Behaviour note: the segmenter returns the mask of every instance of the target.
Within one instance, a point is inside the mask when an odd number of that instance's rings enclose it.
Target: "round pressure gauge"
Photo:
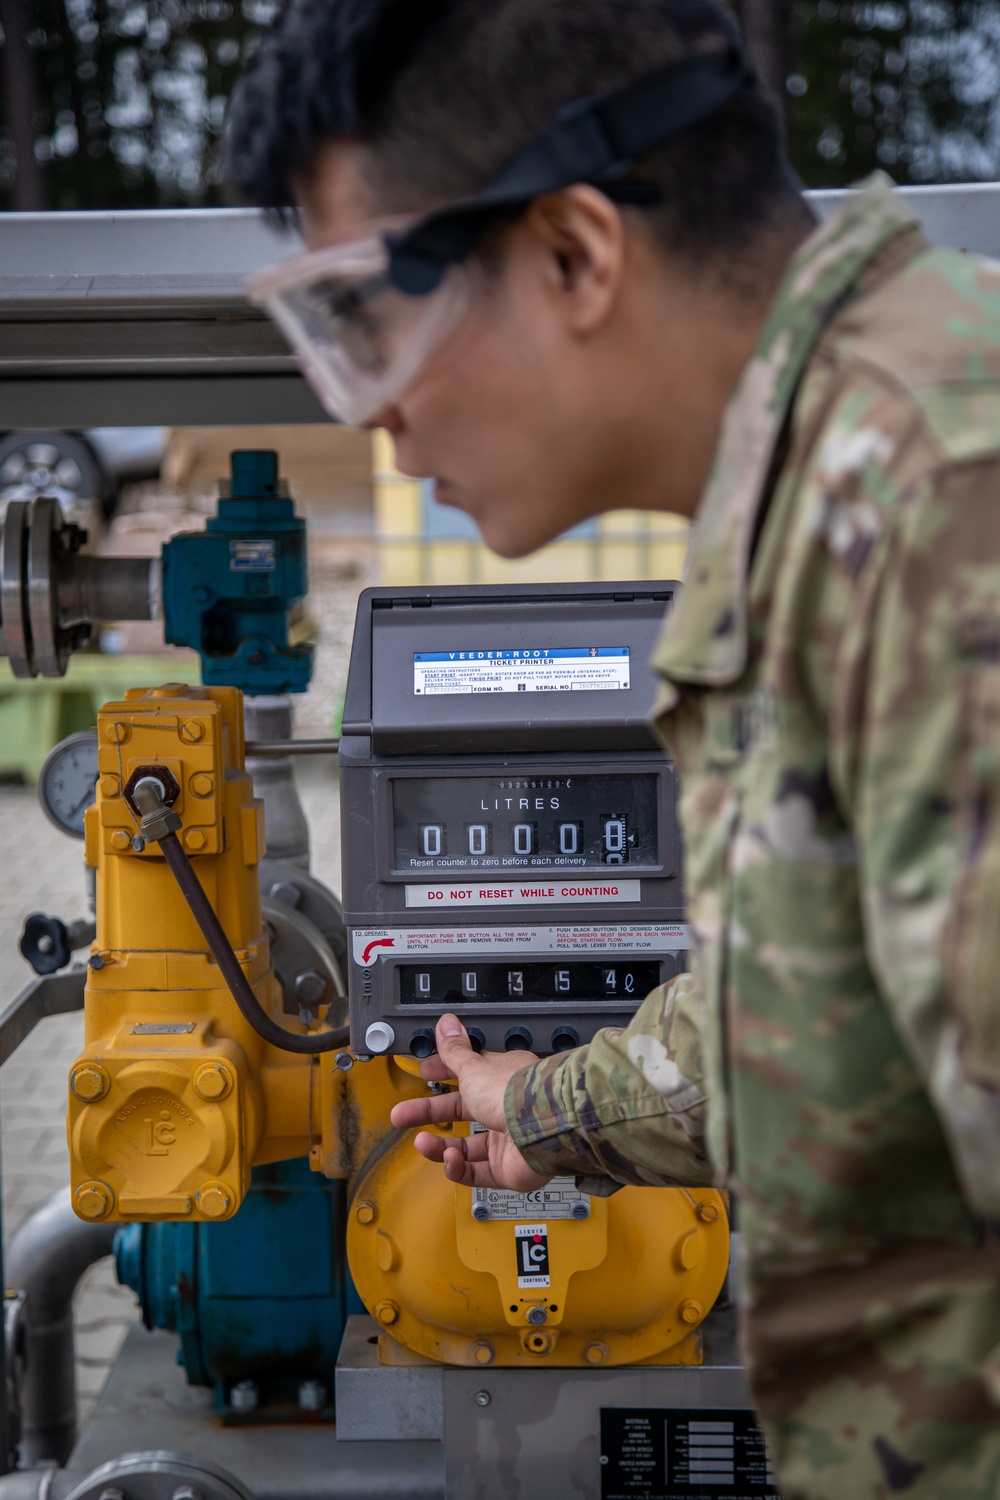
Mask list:
[[[38,781],[38,795],[43,810],[52,823],[63,832],[80,839],[84,837],[84,812],[95,801],[98,773],[98,737],[93,731],[83,731],[70,736],[52,750],[43,764]]]

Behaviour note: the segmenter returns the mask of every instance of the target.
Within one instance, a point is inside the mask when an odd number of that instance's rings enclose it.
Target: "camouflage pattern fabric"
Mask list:
[[[511,1131],[533,1168],[620,1183],[702,1183],[711,1158],[716,1180],[739,1191],[744,1254],[743,1348],[785,1500],[996,1500],[1000,1495],[1000,1034],[1000,266],[929,245],[885,179],[875,179],[807,242],[796,259],[727,416],[715,469],[698,517],[685,591],[654,658],[664,681],[657,723],[681,773],[693,974],[650,996],[627,1029],[609,1031],[567,1059],[548,1059],[513,1079],[506,1102]]]

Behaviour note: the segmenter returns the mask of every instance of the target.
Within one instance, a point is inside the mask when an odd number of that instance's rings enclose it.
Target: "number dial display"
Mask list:
[[[399,970],[400,1005],[458,1009],[471,1004],[506,1006],[620,1002],[636,1006],[662,982],[660,961],[579,962],[405,966]]]
[[[511,870],[606,870],[624,866],[655,867],[660,863],[657,776],[640,774],[635,776],[602,775],[506,780],[487,778],[399,778],[392,782],[393,857],[395,870],[408,874],[423,870],[476,873]]]

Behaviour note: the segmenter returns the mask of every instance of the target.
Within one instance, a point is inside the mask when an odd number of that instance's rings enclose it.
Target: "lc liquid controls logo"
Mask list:
[[[535,1225],[516,1225],[514,1230],[519,1289],[529,1289],[548,1288],[550,1284],[550,1273],[547,1224]]]

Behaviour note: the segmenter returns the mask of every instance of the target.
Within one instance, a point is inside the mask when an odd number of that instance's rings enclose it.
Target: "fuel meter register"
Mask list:
[[[477,1049],[559,1052],[586,1042],[603,1026],[625,1024],[646,994],[687,967],[674,770],[648,725],[656,687],[649,659],[675,584],[614,584],[366,590],[360,601],[347,689],[340,753],[344,903],[350,939],[349,984],[352,1046],[356,1054],[431,1055],[436,1019],[447,1009],[460,1015]]]

